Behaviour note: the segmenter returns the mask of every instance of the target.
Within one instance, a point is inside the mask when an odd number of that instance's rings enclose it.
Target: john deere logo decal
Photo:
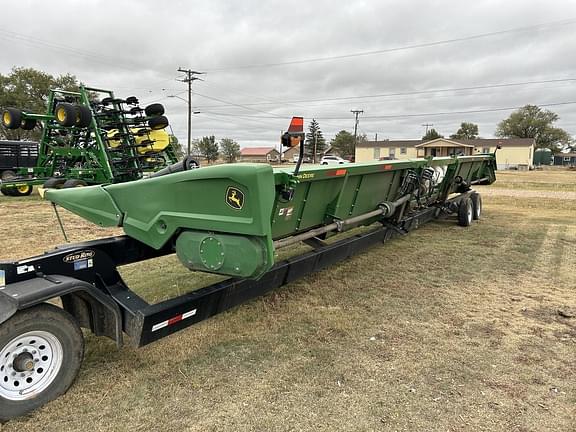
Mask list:
[[[237,210],[242,209],[244,204],[244,193],[238,189],[234,187],[228,187],[226,194],[226,203],[231,207]]]

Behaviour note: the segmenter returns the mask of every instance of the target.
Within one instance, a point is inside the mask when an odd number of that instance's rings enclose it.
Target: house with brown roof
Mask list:
[[[241,153],[240,158],[240,162],[265,162],[263,163],[279,162],[280,158],[280,154],[278,150],[272,147],[245,147],[240,150]]]
[[[512,138],[484,139],[480,138],[471,140],[461,139],[440,138],[428,141],[416,140],[398,140],[368,141],[358,144],[355,155],[357,162],[377,160],[408,159],[428,157],[444,157],[454,155],[472,155],[486,153],[493,153],[498,146],[502,146],[497,152],[497,164],[499,169],[532,169],[535,146],[535,140],[531,138]]]

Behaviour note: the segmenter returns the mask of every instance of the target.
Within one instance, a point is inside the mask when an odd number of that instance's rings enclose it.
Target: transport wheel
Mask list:
[[[478,221],[481,217],[482,209],[482,202],[481,195],[477,193],[475,193],[471,195],[471,197],[473,208],[473,219]]]
[[[469,197],[465,199],[461,200],[459,205],[458,212],[458,225],[465,227],[467,227],[471,225],[473,218],[473,206],[472,201]]]
[[[8,180],[13,178],[16,177],[16,176],[15,172],[10,170],[5,170],[7,171],[3,171],[0,178],[3,180]]]
[[[126,98],[125,102],[130,105],[137,105],[139,102],[138,98],[134,96],[129,96],[131,97]]]
[[[32,130],[36,127],[37,123],[38,122],[34,119],[24,119],[21,124],[21,128],[24,130]]]
[[[145,114],[148,116],[160,116],[164,114],[165,110],[162,104],[157,103],[153,104],[152,104],[145,107]]]
[[[78,118],[78,111],[76,106],[72,104],[68,103],[60,103],[56,105],[55,112],[56,121],[62,126],[66,127],[70,127],[76,125]]]
[[[29,412],[65,393],[76,378],[81,365],[84,351],[84,341],[79,326],[71,315],[53,305],[42,304],[17,313],[0,326],[0,421],[6,421]]]
[[[45,189],[50,189],[50,188],[54,189],[58,189],[62,188],[62,187],[66,181],[66,179],[62,178],[49,178],[43,185],[44,190]]]
[[[149,127],[154,130],[159,130],[164,128],[168,126],[169,124],[168,119],[164,116],[160,115],[160,116],[149,119],[148,122]]]
[[[8,129],[18,129],[22,124],[22,111],[14,108],[6,108],[2,114],[2,125]]]
[[[14,196],[13,193],[13,189],[11,188],[1,187],[0,189],[0,193],[5,196]]]
[[[83,187],[87,186],[87,183],[82,180],[76,179],[69,179],[64,182],[62,186],[63,189],[70,188]]]
[[[12,196],[28,196],[32,193],[33,189],[33,186],[29,185],[20,185],[20,186],[13,187],[11,192]]]
[[[92,114],[90,108],[86,106],[82,105],[76,105],[77,113],[77,117],[76,121],[75,126],[83,128],[87,127],[91,125],[92,118]]]

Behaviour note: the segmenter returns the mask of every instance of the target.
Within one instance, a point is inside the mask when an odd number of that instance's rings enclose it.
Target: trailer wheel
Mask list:
[[[18,129],[22,124],[22,111],[14,108],[6,108],[2,114],[2,125],[8,129]]]
[[[458,212],[458,225],[465,227],[467,227],[471,225],[473,218],[473,206],[471,198],[466,198],[461,200],[459,205]]]
[[[53,305],[43,304],[19,312],[0,326],[0,421],[6,421],[29,412],[64,394],[73,382],[81,366],[84,350],[84,341],[79,326],[71,315]]]
[[[63,189],[69,188],[84,187],[88,185],[85,181],[77,179],[69,179],[64,182],[62,186]]]
[[[160,115],[160,116],[149,119],[148,122],[149,127],[154,130],[158,130],[163,129],[169,125],[168,119],[164,116]]]
[[[77,119],[75,125],[78,127],[84,128],[90,126],[92,121],[92,114],[90,108],[86,106],[82,105],[78,105],[76,106],[77,112]]]
[[[165,110],[163,105],[158,103],[154,103],[145,107],[145,114],[148,116],[160,116],[164,114]]]
[[[33,186],[29,185],[25,184],[27,185],[20,185],[13,188],[11,188],[11,195],[14,196],[28,196],[32,193],[33,189]]]
[[[68,103],[60,103],[56,105],[54,113],[55,113],[56,121],[62,126],[66,127],[70,127],[76,125],[78,118],[78,110],[76,106],[72,104]]]
[[[131,105],[138,105],[139,101],[137,97],[133,96],[129,96],[131,97],[126,98],[125,103]]]
[[[49,178],[45,183],[44,181],[43,188],[46,189],[58,189],[62,188],[67,179],[62,178]]]
[[[480,194],[476,193],[475,193],[471,195],[471,197],[473,208],[473,219],[478,221],[481,217],[482,209],[482,199]]]

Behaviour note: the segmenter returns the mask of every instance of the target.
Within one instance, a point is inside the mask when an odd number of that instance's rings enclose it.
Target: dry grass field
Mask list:
[[[85,360],[79,378],[67,394],[27,417],[0,426],[1,431],[383,431],[576,431],[576,319],[562,316],[576,307],[576,171],[544,171],[524,173],[500,173],[497,184],[484,188],[484,218],[469,228],[459,228],[453,220],[436,221],[414,232],[327,269],[144,348],[117,350],[113,342],[87,335]],[[0,198],[0,259],[29,256],[63,241],[50,206],[34,196],[23,199]],[[130,266],[122,271],[131,286],[152,302],[197,287],[196,275],[188,272],[170,257]],[[101,230],[61,211],[72,241],[114,234],[114,230]]]

